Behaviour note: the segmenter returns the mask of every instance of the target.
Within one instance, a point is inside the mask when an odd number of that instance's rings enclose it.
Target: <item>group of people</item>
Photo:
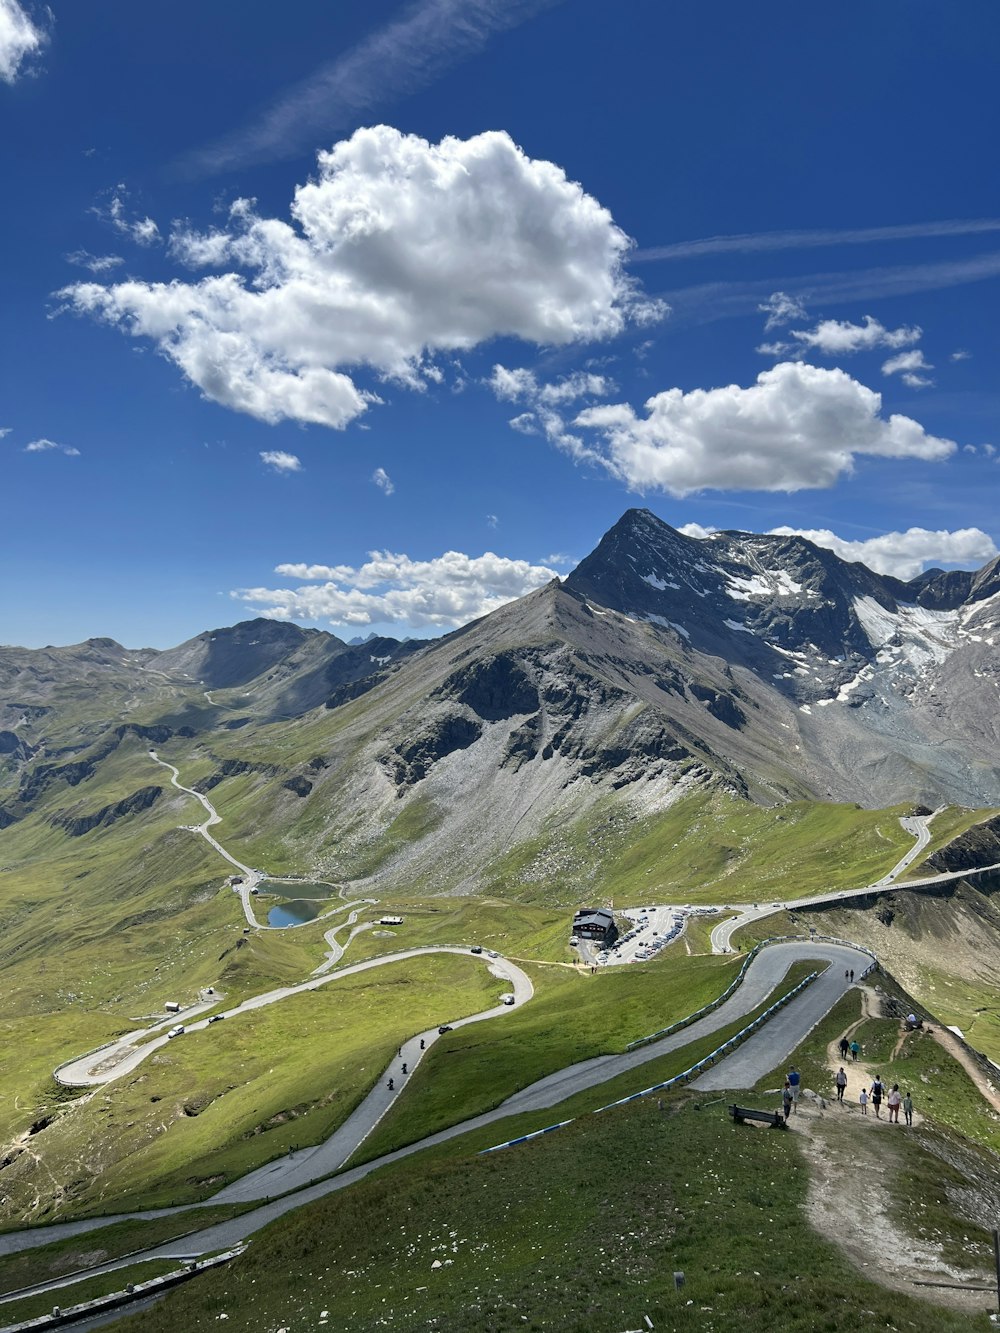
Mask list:
[[[862,1086],[859,1095],[859,1103],[862,1114],[867,1115],[868,1103],[872,1105],[876,1117],[880,1118],[881,1106],[883,1099],[887,1104],[889,1122],[899,1123],[899,1113],[902,1108],[906,1125],[912,1125],[913,1109],[912,1097],[909,1091],[901,1092],[897,1082],[886,1092],[886,1086],[876,1074],[869,1090]],[[839,1079],[844,1072],[842,1067],[837,1075],[838,1099],[843,1100]],[[846,1075],[844,1081],[846,1086]]]
[[[870,1088],[862,1085],[859,1095],[859,1103],[862,1114],[867,1115],[869,1103],[873,1106],[876,1117],[880,1118],[883,1100],[887,1104],[889,1122],[899,1123],[899,1114],[902,1109],[906,1125],[912,1125],[913,1109],[912,1095],[908,1091],[902,1094],[898,1084],[893,1084],[891,1089],[886,1090],[886,1086],[876,1073]],[[789,1068],[782,1092],[782,1109],[786,1123],[797,1106],[802,1077],[794,1065]],[[838,1102],[843,1103],[848,1081],[843,1064],[834,1076]]]

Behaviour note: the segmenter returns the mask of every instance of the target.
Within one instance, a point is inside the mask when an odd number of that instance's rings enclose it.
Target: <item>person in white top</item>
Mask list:
[[[899,1112],[902,1099],[898,1084],[894,1084],[887,1097],[887,1103],[890,1123],[892,1122],[899,1123]]]

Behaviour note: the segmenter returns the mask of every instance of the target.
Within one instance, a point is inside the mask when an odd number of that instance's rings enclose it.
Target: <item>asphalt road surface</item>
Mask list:
[[[413,1144],[295,1191],[298,1168],[294,1161],[270,1165],[246,1178],[249,1190],[258,1190],[268,1171],[278,1169],[272,1180],[274,1192],[291,1188],[294,1192],[234,1219],[135,1255],[132,1259],[190,1257],[231,1246],[301,1205],[344,1189],[382,1167],[427,1148],[525,1111],[549,1108],[576,1093],[601,1084],[723,1028],[757,1007],[778,984],[792,963],[806,958],[828,962],[826,972],[757,1033],[696,1083],[696,1087],[746,1087],[781,1063],[850,985],[843,972],[853,967],[857,976],[870,964],[870,956],[848,946],[802,940],[776,944],[763,949],[749,965],[743,983],[723,1005],[691,1026],[636,1051],[584,1061],[549,1076],[516,1093],[497,1108],[450,1127]],[[56,1241],[64,1236],[110,1223],[106,1217],[85,1223],[66,1223],[0,1236],[0,1255]],[[314,1172],[322,1161],[346,1160],[353,1150],[350,1139],[360,1144],[372,1126],[356,1125],[349,1136],[344,1133],[350,1120],[326,1144],[302,1154],[306,1169]],[[207,1203],[259,1195],[234,1193],[244,1182],[236,1182]],[[166,1210],[132,1216],[162,1216]],[[326,1160],[313,1156],[328,1151]]]

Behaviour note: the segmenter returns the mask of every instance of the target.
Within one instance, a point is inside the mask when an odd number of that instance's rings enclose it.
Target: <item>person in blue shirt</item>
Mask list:
[[[792,1100],[792,1111],[796,1108],[799,1096],[801,1077],[795,1066],[791,1066],[787,1075],[787,1080],[791,1090]]]

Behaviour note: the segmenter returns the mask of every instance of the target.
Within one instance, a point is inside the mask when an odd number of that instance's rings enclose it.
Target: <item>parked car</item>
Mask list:
[[[168,1039],[172,1039],[181,1035],[185,1032],[185,1028],[183,1024],[178,1024],[168,1031],[167,1035]]]
[[[208,1018],[208,1024],[212,1024],[219,1021],[223,1020],[225,1018],[225,1014],[221,1013],[216,1014],[212,1015]]]

